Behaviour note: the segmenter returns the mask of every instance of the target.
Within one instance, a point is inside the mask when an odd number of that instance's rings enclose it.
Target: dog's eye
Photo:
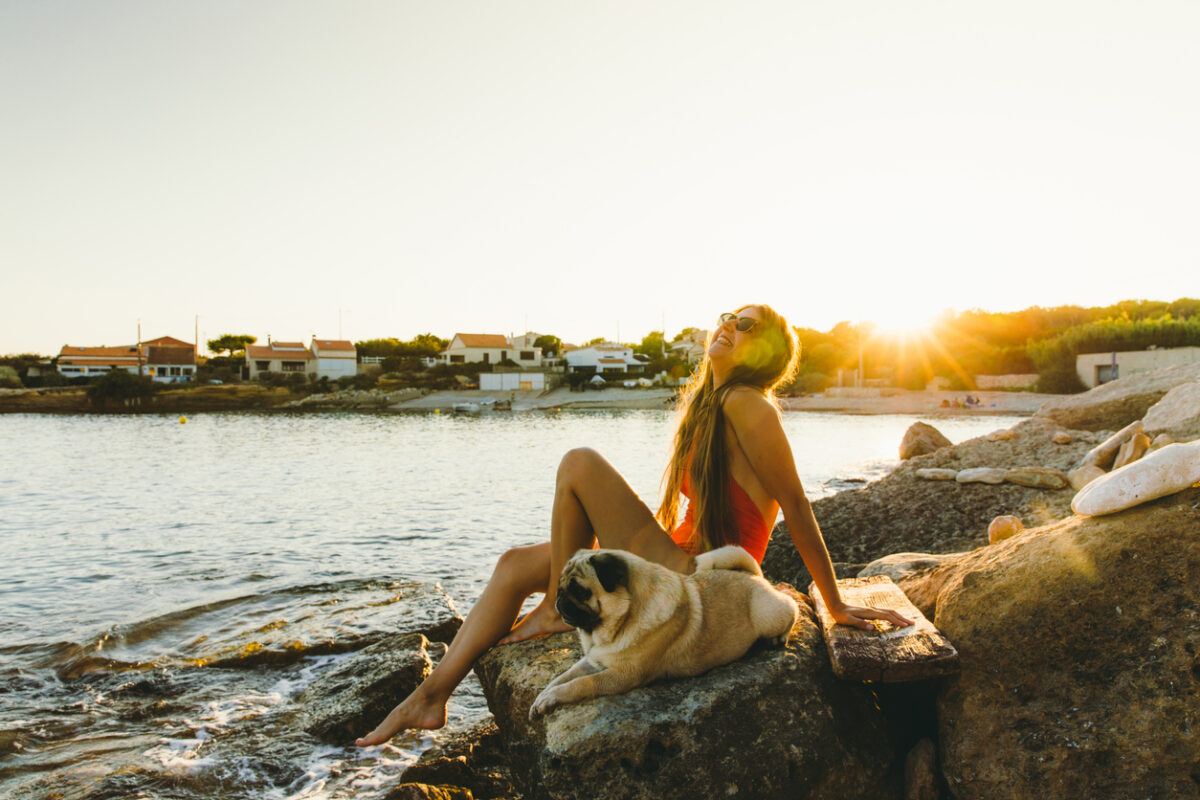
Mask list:
[[[591,591],[576,580],[572,580],[569,584],[567,590],[569,595],[579,601],[585,601],[591,597]]]

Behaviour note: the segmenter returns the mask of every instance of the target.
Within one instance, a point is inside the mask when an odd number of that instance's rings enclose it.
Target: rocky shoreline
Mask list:
[[[395,389],[346,390],[297,396],[286,389],[246,383],[163,390],[138,407],[113,406],[99,411],[90,405],[83,387],[58,387],[50,389],[0,389],[0,413],[186,413],[245,410],[264,411],[339,411],[453,413],[457,404],[482,404],[476,413],[506,413],[489,409],[490,402],[513,412],[556,412],[574,410],[673,409],[676,390],[659,388],[609,388],[575,393],[564,387],[543,392]],[[956,392],[895,390],[888,393],[862,397],[823,395],[779,398],[782,410],[860,414],[918,414],[936,416],[1030,415],[1047,402],[1063,396],[1015,392],[975,392],[980,403],[972,406],[953,405],[964,396]]]
[[[310,764],[321,747],[345,754],[336,797],[408,798],[505,799],[623,797],[899,798],[985,800],[1014,797],[1200,798],[1200,718],[1200,473],[1166,496],[1099,516],[1073,512],[1074,487],[1013,477],[1068,474],[1106,448],[1111,432],[1138,427],[1200,449],[1200,365],[1189,370],[1132,377],[1083,395],[1053,399],[1018,425],[952,446],[920,428],[905,447],[907,459],[883,479],[814,502],[839,577],[888,575],[959,650],[960,671],[947,677],[892,685],[836,679],[809,599],[798,591],[810,583],[783,524],[776,526],[763,566],[768,577],[800,600],[801,614],[784,647],[756,646],[746,658],[696,678],[662,681],[621,695],[565,706],[531,722],[528,706],[549,678],[579,657],[573,633],[493,649],[475,667],[492,720],[473,728],[441,732],[436,745],[399,769],[384,747],[351,753],[347,744],[427,675],[462,620],[439,590],[392,582],[298,587],[299,606],[270,595],[238,600],[262,611],[237,614],[245,629],[214,624],[231,614],[225,606],[188,610],[196,630],[220,632],[192,643],[186,658],[146,665],[134,630],[120,640],[81,646],[57,667],[65,715],[93,714],[79,698],[103,697],[104,713],[90,722],[103,735],[108,719],[121,720],[123,739],[138,745],[114,769],[105,741],[78,755],[90,773],[71,766],[8,776],[27,798],[208,797],[288,796],[321,783]],[[144,754],[162,748],[162,727],[196,705],[220,703],[228,694],[276,699],[268,712],[171,745],[185,754],[158,765]],[[32,733],[0,730],[0,755],[24,753]],[[1003,476],[998,484],[957,479],[980,469]],[[1119,482],[1139,461],[1096,478]],[[181,771],[172,765],[184,756],[204,768]],[[280,607],[290,608],[288,624],[276,627]],[[278,695],[281,684],[303,689]]]

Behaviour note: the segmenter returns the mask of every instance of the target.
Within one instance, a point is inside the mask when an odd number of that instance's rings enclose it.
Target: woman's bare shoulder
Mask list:
[[[777,408],[764,393],[750,386],[735,386],[726,393],[722,402],[722,409],[728,418],[734,421],[745,420],[749,421],[767,415],[777,418],[779,413]]]

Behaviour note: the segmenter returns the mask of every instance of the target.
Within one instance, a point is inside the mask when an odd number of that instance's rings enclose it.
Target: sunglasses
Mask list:
[[[760,321],[754,318],[746,316],[739,316],[734,313],[727,312],[721,314],[718,319],[719,326],[736,320],[735,326],[737,331],[745,333],[753,329]]]

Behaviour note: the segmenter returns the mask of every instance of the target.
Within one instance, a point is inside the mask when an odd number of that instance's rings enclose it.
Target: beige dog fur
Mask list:
[[[784,641],[799,615],[795,601],[766,582],[756,561],[741,547],[726,546],[696,557],[696,572],[686,576],[622,550],[580,550],[567,561],[560,578],[556,606],[563,618],[578,629],[584,655],[576,664],[550,682],[532,704],[529,712],[531,719],[560,705],[599,696],[624,692],[662,677],[693,676],[741,658],[760,637]]]

